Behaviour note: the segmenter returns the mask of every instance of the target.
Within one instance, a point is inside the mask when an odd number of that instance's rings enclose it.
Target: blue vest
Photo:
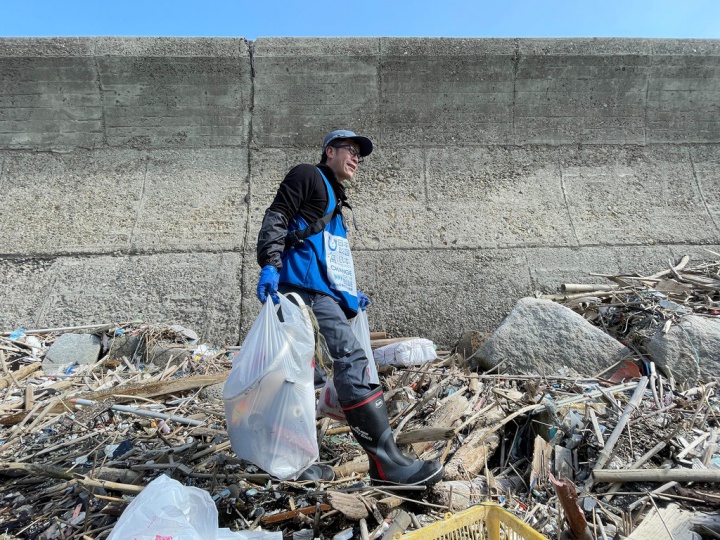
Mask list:
[[[341,214],[338,211],[321,232],[308,237],[302,242],[286,250],[282,255],[283,266],[280,272],[279,282],[322,293],[331,296],[344,308],[356,314],[358,310],[358,302],[354,266],[347,235],[347,229]],[[337,200],[333,189],[322,171],[318,169],[324,181],[328,195],[328,204],[325,215],[335,211]],[[292,219],[288,226],[289,231],[304,229],[310,225],[299,215]]]

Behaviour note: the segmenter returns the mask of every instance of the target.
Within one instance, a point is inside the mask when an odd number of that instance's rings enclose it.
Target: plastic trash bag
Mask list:
[[[345,416],[338,399],[333,379],[329,378],[323,387],[318,398],[317,411],[317,417],[326,417],[340,421],[346,421]]]
[[[366,311],[360,310],[355,318],[350,321],[350,325],[356,338],[362,346],[368,360],[369,379],[371,384],[379,384],[379,377],[371,345],[369,325],[368,317]]]
[[[225,528],[218,528],[218,513],[214,502],[207,492],[195,487],[185,486],[165,475],[161,475],[150,483],[128,506],[120,517],[110,534],[107,540],[168,540],[282,540],[282,532],[246,531],[233,532]]]
[[[233,449],[238,456],[256,465],[274,477],[282,480],[295,478],[319,457],[315,426],[314,355],[314,337],[312,324],[302,311],[282,294],[278,294],[283,318],[281,323],[272,301],[268,299],[250,330],[240,350],[234,358],[232,368],[223,388],[223,396],[229,437]]]
[[[404,367],[416,366],[437,358],[433,342],[424,338],[418,338],[391,344],[375,349],[374,354],[375,360],[379,366],[390,365]]]
[[[371,346],[369,323],[366,311],[360,310],[357,316],[350,321],[350,325],[356,338],[359,342],[365,352],[368,362],[369,382],[374,385],[379,383],[379,377]],[[340,405],[332,377],[326,383],[322,389],[318,400],[317,413],[318,417],[327,417],[341,421],[345,421],[345,416]]]

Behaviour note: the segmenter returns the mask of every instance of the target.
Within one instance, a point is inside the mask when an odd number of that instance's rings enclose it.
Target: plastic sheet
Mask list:
[[[379,348],[374,351],[374,358],[379,366],[390,365],[404,367],[416,366],[437,358],[433,342],[427,339],[422,338],[418,338],[387,345]]]
[[[234,532],[224,528],[218,528],[218,513],[214,502],[207,492],[195,487],[185,486],[165,475],[161,475],[150,483],[128,506],[120,517],[107,540],[155,540],[159,539],[194,540],[282,540],[282,532],[246,531]]]

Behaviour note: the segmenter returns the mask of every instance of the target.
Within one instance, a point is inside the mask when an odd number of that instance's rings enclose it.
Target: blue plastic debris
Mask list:
[[[23,328],[18,328],[11,332],[9,338],[13,340],[17,340],[26,335],[26,330]]]

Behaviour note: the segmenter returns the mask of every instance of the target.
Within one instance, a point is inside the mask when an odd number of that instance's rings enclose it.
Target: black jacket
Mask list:
[[[320,168],[334,190],[337,199],[349,208],[345,191],[332,169],[324,164],[314,165],[302,164],[291,169],[279,187],[273,202],[266,211],[259,234],[256,252],[258,264],[262,267],[273,264],[279,271],[282,267],[281,255],[285,247],[288,223],[296,216],[302,217],[308,224],[312,224],[324,215],[328,204],[328,197],[324,182],[316,167]]]

